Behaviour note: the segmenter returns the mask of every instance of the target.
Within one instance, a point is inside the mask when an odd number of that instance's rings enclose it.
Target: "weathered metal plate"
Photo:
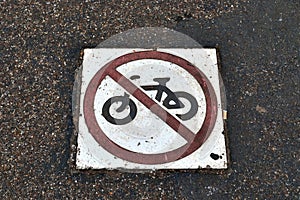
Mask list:
[[[223,134],[223,123],[217,60],[215,49],[175,49],[86,49],[84,53],[80,102],[78,149],[76,164],[78,169],[91,168],[99,169],[103,168],[114,169],[118,168],[131,169],[166,169],[223,168],[227,167],[225,138]]]

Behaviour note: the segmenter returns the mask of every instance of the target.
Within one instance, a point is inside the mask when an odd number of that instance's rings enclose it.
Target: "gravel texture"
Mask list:
[[[282,0],[261,2],[251,1],[189,1],[93,1],[64,3],[56,1],[42,2],[9,1],[1,0],[0,5],[1,14],[0,51],[1,58],[0,83],[0,196],[4,199],[256,199],[299,199],[300,134],[300,67],[299,61],[300,53],[300,8],[299,1],[294,0],[286,1]],[[215,172],[207,171],[160,171],[143,174],[136,174],[113,171],[74,171],[72,159],[70,157],[73,146],[71,142],[74,127],[72,120],[72,90],[75,72],[82,62],[82,49],[95,47],[102,41],[117,33],[133,28],[145,26],[155,26],[172,28],[190,36],[204,46],[217,47],[221,56],[222,74],[227,91],[229,118],[227,122],[231,164],[228,170]]]

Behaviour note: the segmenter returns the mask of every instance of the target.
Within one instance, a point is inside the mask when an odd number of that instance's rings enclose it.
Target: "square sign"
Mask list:
[[[78,169],[122,169],[133,170],[138,169],[143,170],[148,169],[152,170],[159,169],[190,169],[207,168],[222,169],[227,168],[227,160],[221,102],[220,85],[217,62],[216,49],[210,49],[106,49],[85,49],[84,54],[81,87],[79,124],[78,143],[76,165]]]

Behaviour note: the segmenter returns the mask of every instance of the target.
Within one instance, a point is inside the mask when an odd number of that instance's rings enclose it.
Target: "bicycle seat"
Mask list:
[[[170,77],[164,77],[162,78],[154,78],[153,81],[157,82],[161,85],[166,85],[166,84],[170,79]]]

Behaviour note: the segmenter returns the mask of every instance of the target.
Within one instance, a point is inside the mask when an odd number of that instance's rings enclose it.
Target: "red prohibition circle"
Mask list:
[[[172,162],[183,158],[189,155],[198,149],[206,140],[211,133],[215,123],[217,114],[217,102],[215,93],[211,84],[203,72],[186,60],[180,57],[168,53],[156,51],[140,51],[123,55],[111,61],[101,68],[93,77],[88,86],[84,97],[83,108],[85,121],[90,133],[99,144],[103,148],[115,156],[127,161],[140,164],[147,164],[151,165],[156,164],[160,164]],[[98,124],[94,111],[94,102],[97,89],[106,76],[114,76],[118,67],[132,61],[141,60],[143,59],[153,59],[171,62],[183,68],[195,78],[201,87],[204,93],[206,101],[206,115],[201,128],[193,137],[193,139],[189,141],[184,145],[174,150],[163,153],[153,154],[146,154],[135,152],[125,149],[109,139]],[[130,85],[127,90],[130,94],[135,95],[133,94],[139,95],[140,93],[134,91],[139,89],[130,88]],[[170,119],[167,117],[166,121],[176,124],[171,118],[173,117],[169,115]],[[176,126],[174,125],[173,129],[180,129],[183,127]]]

